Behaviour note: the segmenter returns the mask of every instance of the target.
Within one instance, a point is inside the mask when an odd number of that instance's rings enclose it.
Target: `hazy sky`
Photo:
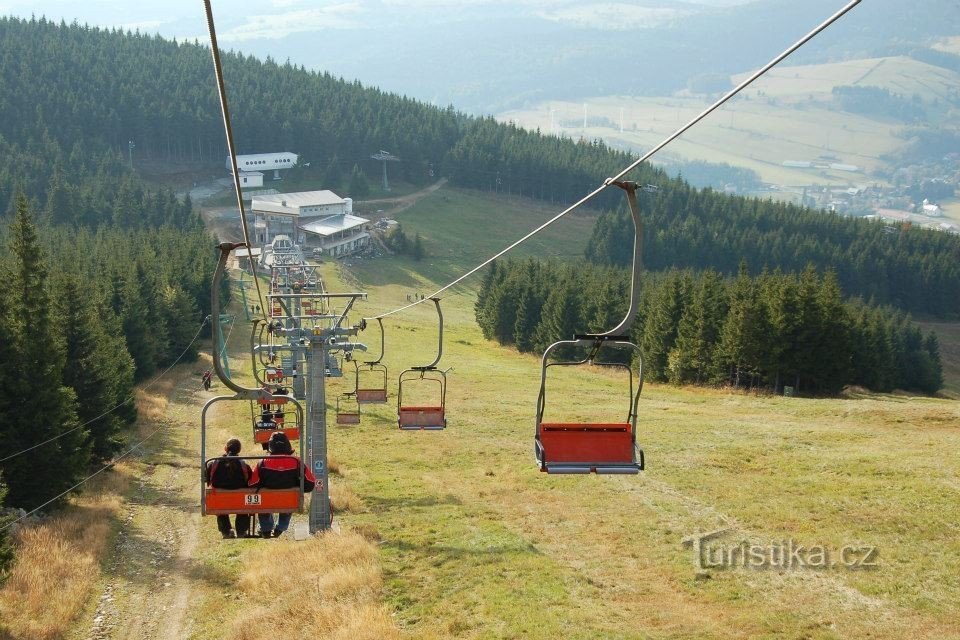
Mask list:
[[[667,0],[643,0],[636,2],[585,2],[572,0],[278,0],[218,0],[213,5],[221,42],[242,48],[238,43],[254,40],[275,40],[297,33],[320,32],[330,29],[368,29],[377,25],[380,20],[393,21],[399,14],[410,12],[442,19],[466,8],[497,7],[560,22],[594,26],[605,24],[628,28],[630,20],[647,23],[658,17],[669,17],[683,12],[684,3]],[[167,37],[207,39],[202,1],[198,0],[146,0],[138,2],[127,0],[0,0],[0,15],[28,16],[33,15],[97,25],[160,33]],[[743,4],[748,0],[700,0],[695,4],[721,6]],[[621,24],[606,18],[616,15]]]

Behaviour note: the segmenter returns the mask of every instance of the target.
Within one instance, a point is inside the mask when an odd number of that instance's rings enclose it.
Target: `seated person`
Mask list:
[[[304,492],[310,493],[314,488],[316,480],[310,469],[304,466],[302,461],[295,455],[289,440],[283,432],[275,432],[268,443],[270,456],[260,461],[254,469],[248,486],[266,489],[288,489],[300,486],[300,473],[302,467],[304,472]],[[275,524],[273,514],[258,514],[261,538],[278,537],[288,529],[292,513],[279,513]]]
[[[249,465],[237,458],[241,450],[241,441],[236,438],[232,438],[226,442],[224,454],[219,458],[208,462],[205,471],[205,479],[208,486],[223,489],[238,489],[247,487],[253,473]],[[217,515],[217,526],[223,538],[248,537],[250,529],[251,518],[249,514],[235,514],[236,534],[231,528],[229,515]]]

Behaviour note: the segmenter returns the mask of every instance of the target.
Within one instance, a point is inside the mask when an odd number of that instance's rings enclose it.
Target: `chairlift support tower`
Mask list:
[[[384,150],[381,150],[377,153],[372,155],[371,158],[378,161],[381,161],[383,166],[383,189],[388,192],[390,191],[387,172],[387,162],[396,162],[400,161],[400,158]]]
[[[268,347],[275,350],[288,350],[292,355],[294,362],[299,362],[302,356],[306,361],[306,371],[301,372],[300,378],[308,378],[306,385],[307,424],[304,462],[314,473],[317,483],[311,495],[309,514],[309,532],[313,534],[330,528],[332,523],[327,459],[326,400],[326,364],[329,353],[359,350],[366,351],[366,345],[349,340],[360,331],[358,326],[345,325],[346,317],[356,300],[366,298],[366,293],[284,293],[280,294],[268,294],[268,304],[272,310],[274,303],[280,304],[286,312],[288,326],[278,329],[287,339],[287,344]],[[328,326],[304,327],[302,320],[315,317],[302,314],[304,299],[344,302],[342,311],[321,316]],[[241,244],[225,243],[219,245],[220,257],[212,284],[212,316],[218,319],[220,284],[230,253]],[[214,359],[216,373],[226,385],[238,393],[237,397],[255,400],[260,397],[269,397],[270,393],[263,389],[244,389],[231,381],[220,365],[219,359]],[[218,321],[214,325],[215,343],[220,339],[220,327]],[[254,346],[254,360],[257,351],[265,348]]]

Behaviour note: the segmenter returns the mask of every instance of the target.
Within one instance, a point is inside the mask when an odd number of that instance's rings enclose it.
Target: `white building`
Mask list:
[[[300,225],[299,229],[304,234],[306,247],[317,249],[319,253],[336,257],[353,253],[362,250],[370,244],[370,236],[367,231],[370,226],[370,221],[364,218],[345,213],[325,217]]]
[[[942,217],[942,211],[940,206],[936,204],[929,202],[929,200],[925,198],[922,203],[922,214],[932,217]]]
[[[276,153],[237,155],[237,167],[242,172],[265,171],[274,170],[274,179],[279,179],[279,170],[289,169],[296,165],[298,158],[297,154],[290,152],[280,152]],[[228,156],[225,163],[226,170],[232,174],[231,158]]]
[[[263,185],[263,172],[252,172],[240,171],[240,189],[262,187]]]
[[[370,242],[369,230],[371,221],[352,214],[352,199],[343,198],[328,190],[257,196],[252,197],[251,208],[255,218],[256,240],[257,244],[270,244],[277,235],[287,235],[306,250],[314,249],[318,253],[336,256],[345,255],[365,248]]]

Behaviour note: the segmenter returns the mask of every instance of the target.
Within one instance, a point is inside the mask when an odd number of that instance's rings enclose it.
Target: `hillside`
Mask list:
[[[958,129],[960,122],[956,109],[948,107],[957,99],[960,73],[901,56],[812,65],[777,67],[702,125],[672,145],[666,157],[676,161],[704,161],[729,164],[752,170],[765,182],[783,186],[822,184],[848,185],[887,182],[875,173],[890,175],[897,167],[888,157],[907,145],[911,122],[844,111],[833,98],[832,91],[837,86],[879,87],[907,97],[916,95],[929,112],[929,126]],[[594,96],[574,103],[553,100],[525,109],[502,112],[497,119],[570,137],[600,138],[617,148],[638,151],[648,149],[704,109],[704,96],[681,93],[667,97]],[[853,173],[824,167],[804,169],[785,167],[784,161],[825,162],[855,165],[859,170]],[[732,85],[743,80],[747,73],[731,76]],[[586,103],[587,127],[582,127]]]
[[[758,65],[845,4],[836,0],[813,0],[800,3],[789,0],[712,0],[697,2],[662,0],[622,3],[593,0],[508,3],[483,0],[448,5],[435,2],[400,3],[362,0],[345,5],[318,6],[305,0],[288,0],[267,4],[247,0],[235,0],[226,5],[214,4],[223,45],[258,57],[284,60],[443,106],[451,103],[474,114],[494,113],[550,100],[578,100],[600,95],[669,95],[699,78],[733,74]],[[816,63],[888,55],[891,47],[926,48],[938,36],[956,36],[960,15],[953,0],[928,0],[921,11],[895,0],[869,0],[799,54],[799,62]],[[134,28],[182,41],[203,40],[202,12],[195,6],[126,5],[121,12],[95,3],[68,6],[53,0],[17,0],[6,5],[21,16],[45,15],[52,20]]]

